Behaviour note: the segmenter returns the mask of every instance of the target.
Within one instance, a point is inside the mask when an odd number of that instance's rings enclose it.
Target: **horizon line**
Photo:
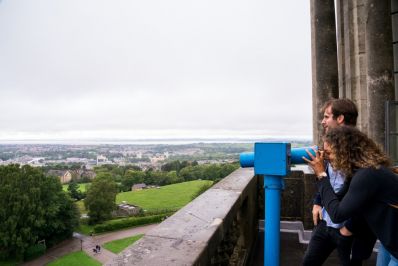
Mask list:
[[[206,143],[248,143],[258,141],[285,141],[289,140],[298,141],[312,141],[312,138],[308,137],[278,136],[266,136],[262,137],[203,137],[199,138],[191,137],[168,137],[162,138],[158,137],[154,138],[149,137],[145,138],[74,138],[32,138],[10,139],[0,139],[0,144],[60,144],[119,144],[156,144],[179,143],[183,144]]]

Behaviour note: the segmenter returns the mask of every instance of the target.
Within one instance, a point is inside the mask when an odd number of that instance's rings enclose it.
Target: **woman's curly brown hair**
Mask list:
[[[341,126],[329,129],[327,133],[324,137],[324,141],[328,143],[331,147],[331,149],[335,156],[333,163],[334,168],[343,172],[348,178],[352,178],[354,170],[361,168],[377,168],[381,166],[390,166],[390,160],[384,152],[380,149],[378,145],[364,134],[354,127],[350,126]]]

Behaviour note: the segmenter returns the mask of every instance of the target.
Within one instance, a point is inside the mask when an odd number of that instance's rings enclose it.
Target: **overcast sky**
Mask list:
[[[149,138],[170,137],[183,138],[230,137],[235,138],[281,136],[311,137],[312,131],[311,96],[310,29],[309,1],[231,0],[112,0],[0,0],[0,140],[10,139]]]

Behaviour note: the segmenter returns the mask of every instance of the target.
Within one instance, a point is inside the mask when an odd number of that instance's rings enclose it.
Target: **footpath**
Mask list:
[[[107,242],[132,236],[139,234],[144,234],[148,231],[157,226],[157,224],[150,224],[152,225],[147,225],[114,232],[107,233],[99,235],[89,236],[83,236],[79,239],[75,237],[66,240],[55,246],[51,248],[42,256],[31,261],[27,262],[22,265],[27,266],[41,266],[45,265],[54,260],[58,259],[58,258],[73,252],[82,250],[90,256],[101,263],[104,264],[112,259],[118,255],[103,248],[103,244]],[[92,250],[95,249],[96,245],[102,246],[100,253],[96,253]]]

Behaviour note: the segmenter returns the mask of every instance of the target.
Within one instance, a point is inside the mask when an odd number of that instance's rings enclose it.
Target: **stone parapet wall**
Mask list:
[[[312,212],[313,200],[316,193],[316,186],[315,175],[308,171],[308,166],[298,166],[292,168],[292,172],[289,176],[285,177],[285,189],[282,194],[281,209],[281,220],[288,221],[302,221],[305,229],[313,229]]]

